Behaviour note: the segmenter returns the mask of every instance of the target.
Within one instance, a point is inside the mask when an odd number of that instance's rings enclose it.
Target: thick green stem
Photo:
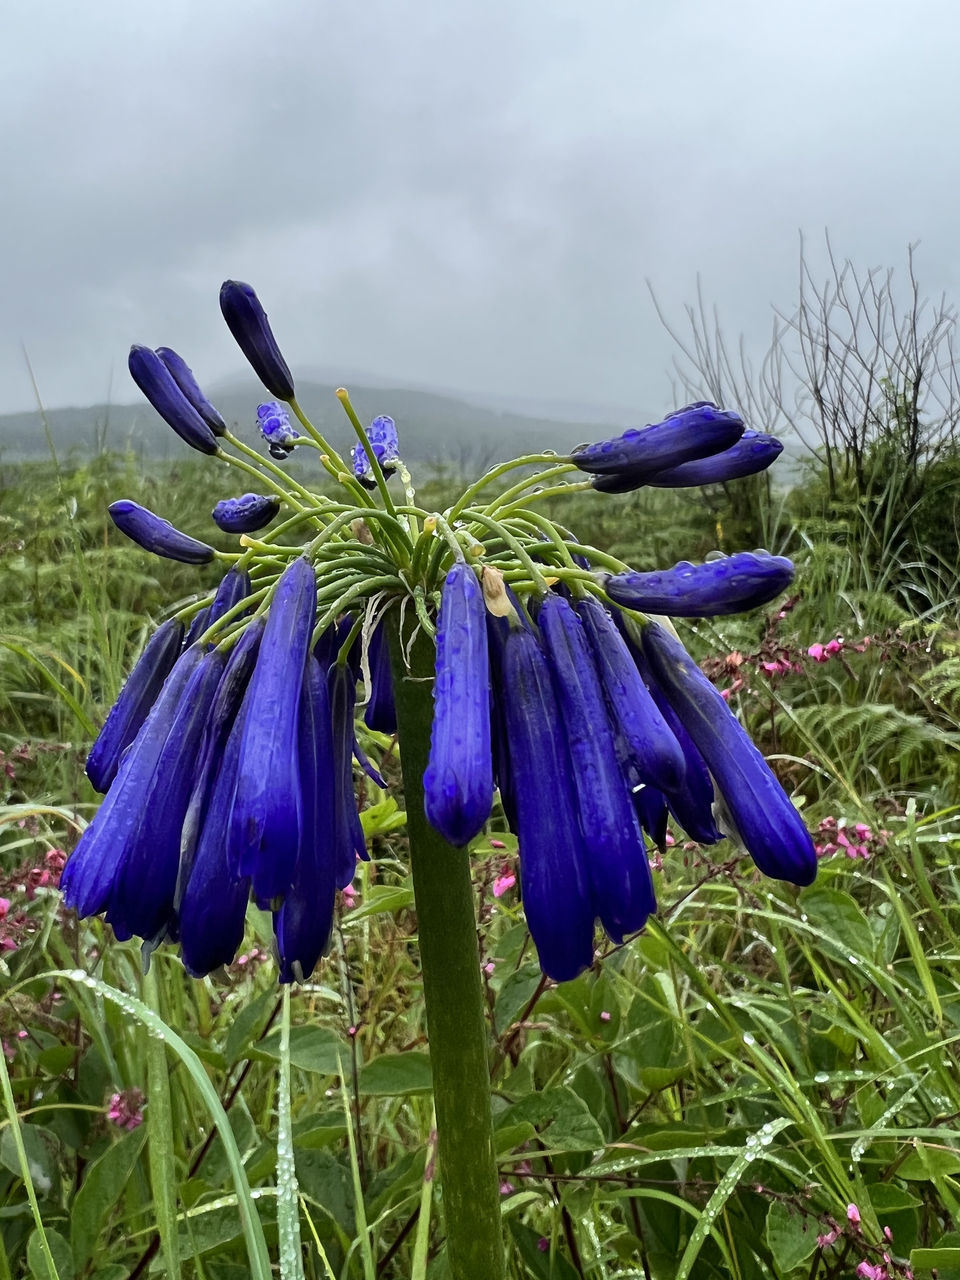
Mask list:
[[[426,820],[423,802],[423,776],[429,755],[435,647],[422,629],[410,650],[410,670],[403,657],[416,620],[410,609],[401,636],[395,614],[391,614],[391,650],[404,787],[437,1122],[439,1163],[450,1270],[457,1280],[504,1280],[505,1264],[490,1099],[488,1044],[469,857],[465,851],[448,845]]]

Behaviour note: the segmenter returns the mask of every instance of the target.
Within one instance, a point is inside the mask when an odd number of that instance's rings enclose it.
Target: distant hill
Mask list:
[[[474,473],[494,462],[525,452],[551,450],[563,452],[580,442],[602,438],[623,429],[604,422],[576,423],[486,407],[444,395],[402,388],[350,386],[351,399],[363,422],[385,412],[397,420],[403,458],[414,463],[430,461]],[[133,405],[98,405],[82,408],[68,408],[0,415],[0,456],[7,463],[50,456],[44,417],[54,449],[61,460],[82,459],[100,450],[133,451],[151,459],[172,459],[189,449],[145,402]],[[298,398],[309,418],[342,453],[355,443],[355,436],[335,394],[335,385],[298,381]],[[218,387],[213,399],[238,436],[257,447],[256,405],[268,395],[251,382]]]

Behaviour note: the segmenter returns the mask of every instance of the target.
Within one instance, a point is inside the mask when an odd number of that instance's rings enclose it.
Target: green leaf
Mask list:
[[[603,1135],[598,1123],[581,1098],[567,1087],[555,1087],[528,1096],[509,1107],[497,1117],[496,1128],[498,1132],[507,1126],[514,1127],[525,1121],[535,1125],[544,1141],[552,1151],[597,1151],[604,1145]]]
[[[344,925],[378,914],[395,914],[414,905],[414,892],[411,886],[397,886],[375,885],[368,889],[363,904],[343,915]]]
[[[928,1272],[936,1268],[939,1280],[958,1280],[960,1276],[960,1248],[952,1247],[933,1247],[931,1248],[918,1248],[911,1251],[909,1264],[916,1275],[921,1271]]]
[[[30,1173],[38,1198],[59,1200],[61,1185],[57,1157],[59,1144],[55,1135],[38,1125],[21,1124],[21,1133]],[[18,1177],[22,1174],[13,1129],[7,1125],[0,1138],[0,1163]]]
[[[81,1266],[94,1259],[97,1240],[109,1211],[115,1208],[131,1176],[144,1144],[146,1133],[142,1127],[126,1134],[118,1141],[112,1144],[103,1155],[87,1168],[81,1187],[74,1200],[71,1225],[71,1241],[74,1257]]]
[[[897,1169],[897,1176],[910,1181],[926,1181],[955,1174],[960,1172],[960,1150],[927,1146],[922,1143],[917,1143],[915,1150],[911,1152]]]
[[[398,808],[396,798],[388,796],[363,811],[359,815],[364,835],[367,839],[401,829],[406,826],[406,813]]]
[[[64,1237],[54,1230],[47,1228],[45,1234],[60,1280],[72,1280],[75,1274],[73,1258],[69,1244]],[[37,1280],[48,1280],[50,1272],[43,1254],[41,1239],[39,1232],[35,1230],[30,1237],[27,1249],[27,1262],[32,1276]]]
[[[885,1212],[895,1212],[919,1207],[922,1202],[919,1198],[906,1190],[890,1183],[879,1183],[866,1187],[872,1205],[878,1215]]]
[[[831,936],[857,956],[871,960],[875,958],[877,942],[866,916],[851,896],[835,889],[815,885],[802,892],[799,899],[800,909],[825,933]]]
[[[292,1028],[290,1039],[290,1057],[291,1065],[302,1070],[332,1076],[339,1075],[341,1058],[346,1063],[349,1059],[349,1053],[344,1041],[331,1029],[313,1026]],[[280,1061],[280,1031],[273,1033],[249,1053],[251,1057]]]
[[[817,1234],[816,1221],[778,1200],[771,1202],[766,1218],[765,1237],[780,1272],[787,1273],[811,1256],[817,1246]]]
[[[229,1065],[242,1056],[247,1056],[248,1051],[258,1039],[277,1001],[276,991],[272,987],[267,989],[253,1001],[243,1007],[232,1021],[223,1046],[223,1055]]]
[[[541,980],[541,973],[538,965],[528,964],[509,974],[496,997],[494,1011],[496,1025],[501,1034],[505,1032],[527,1007]]]
[[[363,1096],[396,1096],[431,1092],[433,1085],[429,1054],[410,1050],[409,1052],[381,1054],[362,1067],[359,1073],[359,1091]]]

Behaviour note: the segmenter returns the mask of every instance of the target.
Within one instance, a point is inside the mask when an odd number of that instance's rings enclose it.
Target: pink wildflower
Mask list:
[[[0,919],[5,918],[9,912],[10,906],[10,900],[2,897],[0,897]]]
[[[599,1016],[601,1021],[606,1023],[610,1022],[611,1018],[611,1013],[606,1010],[602,1010]]]
[[[829,1231],[817,1236],[817,1247],[822,1248],[831,1246],[840,1237],[840,1229],[835,1227]]]
[[[494,897],[499,898],[516,884],[516,875],[508,873],[500,876],[494,880],[492,890]]]
[[[819,662],[825,662],[829,660],[829,656],[825,654],[825,648],[823,644],[815,643],[807,649],[808,656]]]
[[[889,1280],[889,1275],[884,1265],[878,1264],[874,1265],[865,1260],[858,1265],[855,1275],[860,1280]]]
[[[861,1224],[861,1216],[857,1205],[853,1203],[847,1205],[846,1215],[849,1222],[857,1227]]]
[[[507,848],[506,844],[502,841],[495,839],[491,839],[489,843],[490,843],[491,848],[498,850],[503,850]]]
[[[484,973],[489,976],[495,972],[495,965],[493,961],[490,961],[482,966]]]
[[[840,652],[843,646],[843,639],[839,637],[828,642],[824,647],[824,652],[832,656]]]
[[[547,1252],[549,1249],[549,1239],[545,1237],[540,1237],[537,1242],[537,1247],[540,1252]]]
[[[515,1190],[514,1186],[509,1180],[504,1179],[500,1184],[499,1188],[501,1196],[511,1195]]]
[[[142,1109],[144,1104],[144,1096],[141,1090],[134,1088],[120,1092],[116,1092],[111,1097],[107,1114],[108,1119],[114,1124],[121,1128],[132,1130],[136,1129],[143,1121]]]

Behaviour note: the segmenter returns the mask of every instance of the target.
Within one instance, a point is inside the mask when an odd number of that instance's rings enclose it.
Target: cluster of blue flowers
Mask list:
[[[281,982],[307,978],[330,940],[336,893],[353,879],[357,857],[367,857],[354,791],[353,761],[383,783],[357,745],[354,714],[362,670],[368,727],[386,734],[397,732],[388,633],[411,618],[436,639],[433,733],[423,785],[426,817],[451,845],[465,847],[486,827],[498,796],[505,820],[518,837],[523,907],[545,974],[566,981],[593,962],[596,921],[616,943],[641,929],[656,908],[647,843],[663,847],[669,817],[701,844],[735,838],[765,874],[803,885],[816,875],[815,847],[796,809],[726,703],[688,655],[667,618],[723,615],[765,605],[782,593],[794,577],[791,561],[758,550],[642,574],[574,540],[532,509],[542,493],[702,485],[758,473],[776,459],[781,445],[713,405],[700,401],[653,425],[584,447],[565,458],[536,454],[496,468],[443,513],[420,510],[405,470],[406,506],[395,506],[386,481],[401,464],[395,421],[382,415],[364,430],[343,391],[338,393],[359,437],[349,466],[306,419],[262,306],[250,286],[229,280],[221,291],[221,310],[241,348],[276,401],[260,405],[256,416],[270,459],[261,459],[232,434],[181,358],[169,349],[132,348],[130,371],[156,410],[194,448],[261,477],[270,492],[223,499],[212,513],[219,530],[241,537],[239,551],[219,551],[128,499],[109,507],[115,525],[143,548],[187,563],[227,566],[216,592],[163,622],[148,643],[89,754],[87,774],[105,798],[66,866],[62,881],[67,901],[82,917],[103,912],[119,937],[178,943],[187,970],[200,976],[230,961],[241,944],[249,898],[272,913]],[[344,495],[333,500],[287,478],[276,463],[302,447],[314,448]],[[516,466],[524,470],[505,498],[479,505],[482,488]]]

